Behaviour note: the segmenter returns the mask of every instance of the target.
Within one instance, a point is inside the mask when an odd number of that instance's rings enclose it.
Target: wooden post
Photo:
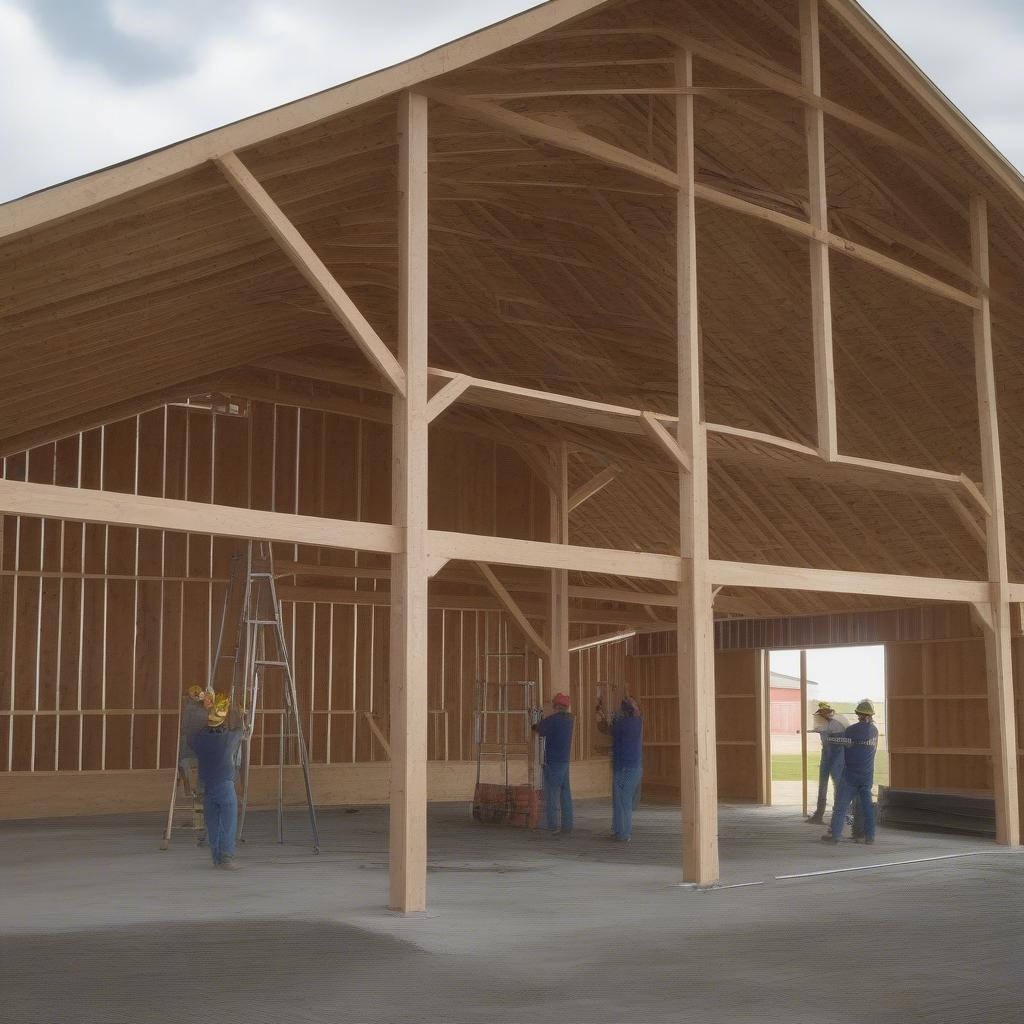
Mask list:
[[[713,615],[708,563],[709,559],[706,433],[700,406],[700,350],[696,256],[694,102],[692,92],[676,98],[677,168],[681,183],[677,196],[677,276],[678,446],[690,459],[692,473],[679,468],[681,570],[679,587],[678,630],[681,789],[684,880],[702,885],[714,884],[719,878],[718,848]],[[685,52],[676,57],[676,85],[693,87],[692,53]]]
[[[997,834],[997,842],[1011,846],[1020,845],[1020,814],[1018,800],[1017,734],[1012,671],[1011,628],[1003,489],[989,294],[990,276],[987,203],[983,197],[974,196],[970,203],[972,262],[980,283],[981,306],[973,313],[973,326],[984,493],[991,511],[985,522],[988,579],[990,583],[990,613],[985,624],[986,664]]]
[[[819,453],[823,459],[834,460],[838,454],[830,280],[830,260],[828,244],[812,238],[809,244],[811,278],[812,320]],[[810,222],[813,228],[823,232],[828,232],[828,214],[824,139],[825,135],[824,114],[822,108],[806,104],[805,109],[805,128],[807,147]],[[818,0],[800,0],[801,69],[804,88],[817,96],[821,96],[821,71]]]
[[[808,782],[807,705],[808,689],[807,666],[807,650],[800,650],[800,720],[802,799],[802,810],[804,817],[808,817]]]
[[[392,556],[390,663],[391,706],[390,877],[390,908],[406,912],[426,910],[427,643],[427,331],[428,224],[427,219],[427,99],[406,91],[399,102],[399,361],[406,378],[406,395],[393,395],[393,453],[392,500],[393,523],[402,537],[401,551]]]
[[[559,691],[570,693],[569,613],[568,604],[569,587],[568,580],[568,570],[562,569],[551,569],[549,660],[549,678],[544,686],[548,693],[539,694],[542,701]],[[553,459],[556,488],[550,491],[550,538],[553,543],[567,544],[569,540],[568,529],[569,498],[568,489],[568,456],[567,447],[563,441],[555,450]]]
[[[770,653],[767,649],[759,651],[759,677],[757,683],[757,701],[756,705],[758,738],[758,792],[759,802],[765,806],[772,806],[771,735],[770,702]]]

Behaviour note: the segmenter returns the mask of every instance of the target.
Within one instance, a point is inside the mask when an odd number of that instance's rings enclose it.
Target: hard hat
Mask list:
[[[564,693],[560,692],[554,695],[552,699],[552,704],[555,706],[560,706],[569,707],[571,703],[569,696]]]
[[[835,711],[835,709],[829,702],[825,701],[818,701],[818,711]]]
[[[875,716],[875,710],[872,702],[868,699],[864,699],[857,705],[855,711],[859,715]]]
[[[208,718],[208,724],[212,727],[217,727],[223,724],[227,717],[230,706],[230,698],[227,694],[216,693],[214,697],[212,706],[209,711]]]

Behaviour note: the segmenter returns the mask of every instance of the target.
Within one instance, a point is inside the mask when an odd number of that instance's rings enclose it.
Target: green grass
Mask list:
[[[773,754],[772,759],[772,781],[801,781],[801,754]],[[883,750],[876,753],[874,780],[876,784],[887,785],[889,780],[888,752]],[[808,750],[808,777],[813,785],[817,784],[820,760],[820,750]]]

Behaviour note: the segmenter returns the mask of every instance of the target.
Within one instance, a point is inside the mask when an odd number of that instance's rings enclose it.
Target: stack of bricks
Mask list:
[[[476,788],[473,805],[473,816],[476,821],[487,824],[495,824],[506,823],[516,827],[535,828],[539,825],[542,801],[542,791],[533,788],[527,784],[515,786],[489,783],[479,783]]]

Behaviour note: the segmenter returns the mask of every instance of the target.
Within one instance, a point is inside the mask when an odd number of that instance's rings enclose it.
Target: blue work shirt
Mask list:
[[[844,736],[828,737],[830,743],[839,744],[845,747],[845,764],[843,777],[853,783],[871,785],[873,778],[873,771],[879,733],[875,725],[869,721],[858,722],[846,728]]]
[[[614,769],[636,767],[642,762],[642,745],[643,723],[642,718],[632,715],[618,715],[612,723],[611,731],[613,744],[613,765]]]
[[[545,738],[545,765],[551,765],[569,764],[574,723],[574,718],[570,713],[559,711],[543,719],[534,727],[537,733]]]
[[[235,775],[235,754],[241,742],[241,729],[217,731],[206,729],[187,738],[188,742],[197,757],[199,775],[205,789],[209,791],[225,783],[233,783]]]

